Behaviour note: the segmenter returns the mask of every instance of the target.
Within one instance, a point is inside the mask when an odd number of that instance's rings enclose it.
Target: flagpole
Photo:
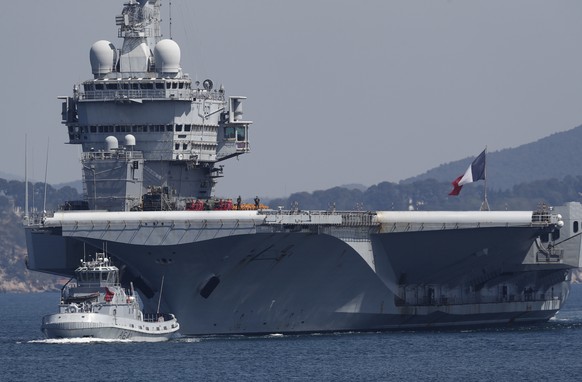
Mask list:
[[[487,145],[485,148],[485,156],[484,177],[484,190],[483,195],[484,193],[484,199],[481,206],[481,210],[484,211],[488,211],[490,210],[487,198]]]

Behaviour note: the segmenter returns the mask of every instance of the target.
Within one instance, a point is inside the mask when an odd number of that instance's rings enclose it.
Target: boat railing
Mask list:
[[[143,318],[144,322],[160,322],[169,321],[175,318],[172,314],[164,313],[144,313]]]
[[[82,160],[99,160],[120,159],[124,160],[139,159],[143,159],[143,152],[139,151],[123,150],[119,150],[107,151],[91,151],[82,153]]]
[[[192,100],[199,99],[224,100],[224,94],[217,92],[210,92],[198,89],[193,90],[189,89],[116,89],[110,90],[106,89],[104,90],[87,90],[80,92],[78,96],[80,100],[125,101],[129,101],[137,99],[146,99],[153,100],[157,99],[178,100]]]
[[[376,213],[371,211],[311,211],[295,209],[289,210],[266,210],[261,212],[268,216],[267,223],[276,224],[305,224],[309,223],[326,224],[355,227],[364,226],[378,226]]]

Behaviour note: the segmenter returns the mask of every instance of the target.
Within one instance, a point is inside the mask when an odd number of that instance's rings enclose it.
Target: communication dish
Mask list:
[[[204,80],[203,85],[204,89],[208,91],[212,90],[213,86],[213,84],[212,80],[209,79],[205,79],[207,80]]]

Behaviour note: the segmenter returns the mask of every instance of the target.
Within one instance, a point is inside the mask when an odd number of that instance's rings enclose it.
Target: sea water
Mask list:
[[[292,335],[280,335],[182,338],[162,343],[138,343],[119,341],[99,341],[87,339],[67,340],[46,340],[40,331],[42,315],[55,312],[59,297],[57,293],[27,294],[0,294],[0,381],[268,381],[519,381],[582,380],[582,285],[574,285],[565,307],[555,318],[544,324],[488,329]]]

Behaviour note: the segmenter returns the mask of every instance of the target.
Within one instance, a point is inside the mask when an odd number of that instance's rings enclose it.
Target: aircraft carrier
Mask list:
[[[161,301],[162,309],[175,314],[185,335],[357,331],[548,321],[563,305],[569,292],[569,270],[580,266],[580,226],[582,206],[578,203],[535,211],[329,211],[271,210],[259,204],[249,205],[214,198],[213,188],[223,173],[223,161],[249,152],[249,131],[252,123],[243,117],[244,96],[229,96],[211,80],[195,81],[181,70],[179,44],[161,36],[160,0],[129,0],[115,19],[122,48],[104,39],[91,45],[90,58],[93,78],[73,87],[72,95],[62,97],[62,123],[66,126],[69,144],[80,145],[85,201],[68,202],[61,211],[25,217],[28,254],[27,266],[32,270],[71,277],[83,257],[105,250],[120,268],[122,284],[136,287],[147,310],[155,311]]]

